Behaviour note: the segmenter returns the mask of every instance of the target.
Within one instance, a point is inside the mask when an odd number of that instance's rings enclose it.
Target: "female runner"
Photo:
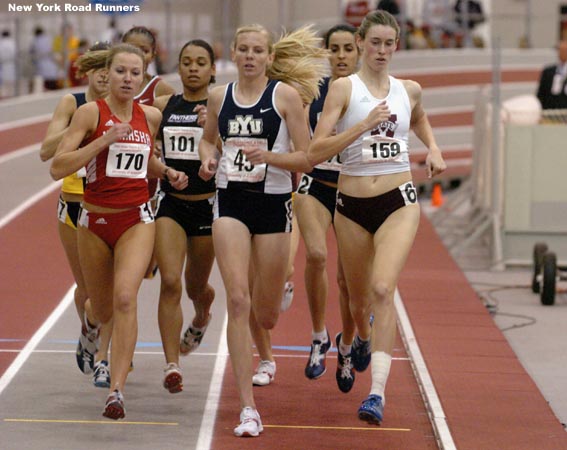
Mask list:
[[[385,11],[380,10],[367,14],[358,30],[357,43],[362,50],[362,66],[356,74],[336,80],[331,86],[308,153],[315,163],[320,163],[341,152],[342,163],[338,186],[335,221],[339,249],[350,300],[350,309],[357,326],[358,333],[352,345],[352,362],[355,370],[362,371],[372,364],[372,384],[369,396],[363,401],[358,411],[359,419],[378,424],[382,423],[385,400],[384,390],[390,369],[396,333],[396,314],[394,304],[394,293],[399,276],[413,243],[419,222],[420,212],[416,190],[412,182],[408,150],[408,137],[410,128],[429,149],[425,166],[430,177],[440,173],[447,168],[422,105],[420,84],[410,80],[399,80],[389,75],[389,65],[398,43],[400,29],[395,18]],[[371,326],[370,319],[372,313],[375,317]],[[332,133],[337,125],[337,134]]]
[[[51,174],[54,179],[60,179],[86,166],[87,171],[85,192],[78,222],[78,240],[79,256],[89,298],[85,305],[86,315],[85,325],[88,332],[93,332],[101,324],[113,320],[113,350],[111,354],[111,384],[103,415],[112,419],[125,418],[123,391],[135,348],[137,335],[137,294],[153,250],[155,231],[154,217],[150,206],[146,177],[161,177],[167,179],[177,190],[187,187],[187,176],[163,164],[153,154],[154,138],[161,120],[161,114],[157,109],[136,104],[133,99],[142,82],[145,69],[143,55],[139,49],[127,44],[121,44],[110,49],[107,61],[109,92],[108,97],[84,105],[77,110],[52,162]]]
[[[187,355],[199,346],[211,318],[210,309],[215,293],[208,281],[214,260],[214,251],[212,239],[212,202],[215,192],[214,178],[206,182],[198,176],[200,165],[198,147],[203,131],[202,126],[205,120],[209,85],[215,81],[214,52],[207,42],[198,39],[187,42],[180,51],[178,71],[183,85],[183,94],[158,97],[153,105],[162,111],[163,117],[158,134],[162,149],[162,156],[167,165],[187,174],[190,183],[183,191],[177,191],[166,181],[162,182],[160,199],[156,219],[156,239],[154,252],[161,275],[161,284],[158,315],[158,320],[166,361],[163,384],[171,393],[182,392],[183,380],[179,364],[179,354]],[[184,277],[187,295],[193,302],[195,314],[180,343],[180,336],[183,323],[181,304],[183,267],[185,263]]]
[[[76,354],[77,363],[81,371],[88,375],[94,370],[93,381],[96,387],[109,387],[110,377],[105,351],[97,352],[100,348],[107,349],[110,338],[111,326],[102,327],[100,333],[100,343],[98,333],[87,334],[84,316],[84,305],[88,297],[79,262],[77,243],[77,221],[84,190],[84,170],[64,177],[58,207],[58,232],[77,286],[74,293],[75,306],[81,322],[81,331]],[[87,102],[103,98],[108,92],[106,58],[109,45],[105,43],[96,43],[83,55],[78,58],[75,63],[77,77],[88,76],[88,87],[86,93],[67,94],[62,97],[54,112],[40,150],[41,161],[51,160],[64,134],[68,129],[72,117],[78,108]]]
[[[310,379],[317,379],[326,372],[325,358],[331,344],[325,321],[328,289],[327,266],[327,231],[333,223],[338,178],[340,169],[340,156],[335,154],[332,158],[316,166],[311,173],[302,176],[296,196],[294,205],[299,226],[306,248],[305,284],[312,322],[312,339],[310,355],[305,368],[305,376]],[[312,133],[315,129],[330,85],[339,78],[351,75],[356,70],[359,56],[358,48],[355,40],[356,28],[349,25],[336,25],[327,32],[324,39],[325,47],[330,50],[329,61],[332,75],[322,81],[321,94],[307,109],[309,125]],[[349,310],[348,297],[341,264],[338,260],[339,305],[344,330],[336,336],[336,344],[339,351],[336,379],[340,390],[347,393],[352,388],[355,375],[352,369],[350,350],[355,331],[355,327]]]
[[[262,328],[271,329],[276,323],[280,309],[289,256],[291,221],[291,171],[310,171],[312,167],[304,153],[310,139],[303,115],[303,103],[309,103],[317,92],[323,66],[319,60],[324,53],[317,44],[318,40],[309,29],[301,29],[273,44],[271,34],[264,28],[256,25],[238,28],[233,42],[232,57],[238,69],[238,81],[212,90],[208,103],[207,120],[199,148],[202,163],[201,174],[205,180],[217,175],[217,192],[214,208],[213,237],[216,255],[227,296],[228,320],[228,347],[240,397],[240,423],[234,430],[235,436],[258,436],[264,429],[256,408],[252,388],[252,344],[249,323],[251,313]],[[303,101],[296,89],[277,79],[284,79],[308,90],[310,94]],[[219,134],[222,141],[222,156],[218,153],[216,145]],[[291,151],[290,139],[295,151]]]

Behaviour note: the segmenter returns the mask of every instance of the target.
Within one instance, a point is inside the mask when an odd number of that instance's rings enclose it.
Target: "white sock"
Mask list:
[[[371,368],[372,382],[370,394],[379,395],[383,400],[384,405],[385,403],[385,395],[384,397],[386,383],[389,375],[392,360],[392,356],[382,351],[377,351],[372,353],[371,358]]]
[[[352,344],[348,345],[344,344],[341,336],[341,339],[339,343],[339,351],[341,354],[341,355],[345,356],[351,353],[352,348]]]
[[[319,332],[312,331],[312,339],[313,341],[317,340],[321,342],[322,343],[324,343],[328,342],[328,335],[326,327],[323,331]]]

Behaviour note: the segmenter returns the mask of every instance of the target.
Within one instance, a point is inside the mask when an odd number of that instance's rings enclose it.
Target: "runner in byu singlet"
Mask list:
[[[426,169],[430,177],[442,172],[446,167],[421,102],[421,88],[418,83],[408,80],[399,80],[389,76],[388,67],[398,43],[399,27],[394,17],[385,11],[378,10],[367,15],[358,30],[357,44],[362,50],[362,67],[356,74],[335,81],[331,86],[309,150],[310,157],[314,163],[321,162],[340,152],[342,162],[337,198],[335,220],[340,255],[350,298],[350,309],[357,326],[358,333],[352,345],[351,356],[354,370],[362,372],[372,363],[372,384],[369,395],[358,409],[358,418],[379,425],[383,419],[385,385],[389,375],[396,332],[396,314],[394,304],[394,293],[399,276],[414,240],[418,225],[420,212],[410,170],[408,136],[410,127],[429,150],[426,160]],[[375,317],[371,326],[371,313]]]
[[[136,104],[132,99],[142,83],[144,65],[143,56],[139,49],[127,44],[121,44],[111,48],[107,59],[109,94],[105,99],[87,103],[77,110],[52,162],[51,171],[52,178],[59,179],[76,171],[83,166],[87,167],[85,194],[78,222],[78,244],[81,265],[90,299],[85,304],[87,333],[95,334],[100,324],[113,320],[111,364],[111,385],[103,413],[107,418],[118,419],[125,417],[123,391],[137,339],[137,294],[152,254],[155,234],[155,226],[147,188],[147,177],[162,177],[167,179],[177,188],[182,189],[188,184],[186,175],[164,165],[153,155],[153,140],[159,126],[161,114],[157,109]]]
[[[247,160],[245,150],[254,147],[276,154],[289,153],[289,138],[287,129],[274,102],[275,92],[280,82],[270,79],[264,91],[256,104],[246,106],[239,104],[234,97],[235,83],[230,83],[227,87],[218,120],[220,133],[223,144],[223,155],[217,173],[217,183],[221,197],[225,195],[225,190],[278,195],[270,198],[275,202],[289,205],[292,190],[291,175],[289,171],[269,164],[252,164]],[[277,232],[290,232],[288,217],[284,216],[275,223],[268,223],[256,225],[262,230]],[[218,207],[225,207],[224,201]],[[253,195],[252,198],[261,198]],[[219,210],[220,216],[224,214]]]
[[[316,92],[321,73],[319,64],[320,50],[314,33],[303,28],[273,44],[270,33],[262,26],[250,26],[237,29],[231,53],[238,70],[238,82],[212,89],[208,103],[207,120],[199,148],[202,164],[200,174],[205,179],[217,176],[217,194],[214,207],[213,238],[217,260],[226,292],[228,313],[228,346],[240,398],[240,424],[233,430],[236,436],[257,436],[264,430],[255,404],[252,386],[252,342],[249,323],[253,318],[264,330],[273,328],[279,315],[290,247],[292,171],[310,171],[312,167],[304,152],[309,138],[307,126],[303,116],[302,99],[296,90],[288,84],[270,78],[271,74],[295,74],[293,81],[310,93],[304,101],[308,104]],[[222,157],[218,152],[216,146],[219,133],[222,141]],[[291,67],[305,69],[292,72]],[[290,139],[295,150],[291,152]],[[249,268],[252,278],[249,285]]]
[[[178,72],[183,86],[183,94],[158,97],[153,105],[163,112],[158,139],[161,143],[162,155],[167,165],[185,173],[190,179],[188,186],[182,191],[175,190],[168,181],[162,182],[156,222],[156,239],[154,252],[161,275],[161,285],[158,312],[158,319],[166,363],[162,385],[172,393],[182,392],[183,388],[183,378],[179,363],[179,354],[186,355],[198,348],[211,318],[210,310],[216,292],[208,282],[214,260],[214,250],[212,238],[212,205],[215,193],[215,179],[205,181],[198,176],[200,165],[198,150],[205,120],[209,85],[215,81],[214,53],[210,45],[201,39],[186,42],[179,54]],[[183,322],[183,315],[181,305],[183,271],[187,295],[193,303],[195,314],[180,341]]]

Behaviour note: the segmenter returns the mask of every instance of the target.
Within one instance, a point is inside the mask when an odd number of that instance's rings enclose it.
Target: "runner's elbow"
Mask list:
[[[51,176],[53,180],[57,181],[63,178],[65,176],[62,174],[62,170],[60,170],[55,164],[52,164],[51,168],[50,166],[50,176]]]

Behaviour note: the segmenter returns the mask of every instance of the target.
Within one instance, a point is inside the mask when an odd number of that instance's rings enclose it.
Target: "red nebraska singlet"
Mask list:
[[[135,207],[145,203],[149,200],[147,179],[147,165],[154,144],[145,115],[141,107],[134,102],[130,124],[133,131],[125,138],[107,147],[88,163],[84,201],[94,205],[112,208],[126,208]],[[97,128],[93,135],[83,142],[81,146],[86,145],[104,134],[116,123],[122,122],[110,110],[104,99],[100,99],[96,101],[99,111],[99,120]]]
[[[155,90],[158,84],[162,78],[156,75],[151,79],[141,92],[134,97],[134,101],[140,104],[143,104],[148,106],[152,106],[154,102],[155,96]]]

